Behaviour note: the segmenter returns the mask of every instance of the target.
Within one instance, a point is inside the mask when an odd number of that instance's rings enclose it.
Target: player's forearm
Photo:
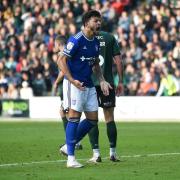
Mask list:
[[[101,90],[105,96],[108,96],[109,94],[109,90],[112,89],[111,85],[106,81],[105,80],[100,67],[99,64],[100,63],[98,63],[94,65],[94,69],[93,69],[100,83]]]
[[[95,64],[93,68],[93,72],[94,72],[96,76],[99,81],[99,82],[104,81],[105,81],[105,80],[100,67],[98,62],[97,64]]]
[[[67,79],[72,83],[74,80],[71,74],[67,65],[67,57],[64,55],[62,55],[58,57],[58,59],[57,64],[59,68],[62,72],[64,76],[66,76]]]
[[[61,82],[63,79],[64,75],[62,71],[60,71],[56,80],[56,82],[57,84]]]
[[[64,74],[62,71],[60,71],[58,77],[59,82],[63,80]]]
[[[119,83],[120,81],[122,84],[123,78],[123,70],[122,59],[120,55],[118,55],[114,57],[114,62],[116,65],[118,75],[119,79]]]

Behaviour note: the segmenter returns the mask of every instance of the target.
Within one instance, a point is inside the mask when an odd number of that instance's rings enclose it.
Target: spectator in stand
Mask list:
[[[33,91],[31,87],[29,87],[29,85],[27,81],[23,81],[22,84],[22,88],[20,88],[20,98],[23,99],[29,99],[33,97]]]
[[[36,31],[33,37],[33,40],[40,42],[39,43],[43,42],[44,38],[44,34],[43,29],[41,25],[39,25],[36,27]]]
[[[156,95],[157,96],[176,96],[178,94],[179,90],[179,85],[177,80],[175,76],[169,73],[168,73],[167,69],[163,68],[161,71],[161,79],[160,86]]]
[[[0,99],[7,99],[8,97],[8,95],[5,88],[6,87],[0,86]]]
[[[5,78],[5,74],[2,72],[0,72],[0,86],[5,88],[6,90],[8,86],[8,80],[6,76]]]
[[[137,94],[138,95],[144,96],[147,95],[155,95],[157,91],[158,85],[158,84],[154,79],[154,70],[155,72],[154,68],[151,67],[150,71],[147,71],[149,70],[145,67],[146,68],[142,69],[141,81],[139,87]]]
[[[8,83],[8,87],[7,94],[9,99],[15,99],[19,98],[19,94],[17,89],[14,84],[10,83],[9,85]]]
[[[130,18],[128,16],[127,12],[123,11],[119,19],[118,24],[122,29],[123,27],[123,31],[124,29],[127,33],[128,32],[130,24]]]
[[[32,83],[33,89],[33,93],[34,91],[35,96],[45,96],[46,94],[46,87],[47,89],[45,82],[45,81],[41,73],[37,73],[36,77],[35,78]]]

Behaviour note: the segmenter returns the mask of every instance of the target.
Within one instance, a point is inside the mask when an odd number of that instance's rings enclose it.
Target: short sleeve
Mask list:
[[[77,38],[76,40],[73,36],[71,37],[70,37],[63,51],[63,55],[64,54],[69,57],[71,58],[74,54],[78,48],[78,43]]]
[[[120,48],[118,43],[114,36],[113,37],[113,56],[120,55],[121,53],[120,52]]]

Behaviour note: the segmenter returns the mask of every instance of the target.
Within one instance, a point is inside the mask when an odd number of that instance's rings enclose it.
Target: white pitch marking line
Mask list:
[[[0,164],[0,167],[17,166],[27,165],[38,164],[42,164],[55,163],[59,163],[66,162],[66,160],[53,160],[51,161],[38,161],[30,162],[14,163]],[[146,157],[161,156],[167,156],[180,155],[180,152],[175,152],[173,153],[163,153],[147,154],[132,155],[128,155],[120,156],[122,158],[135,158]],[[76,159],[82,161],[86,161],[89,159],[84,158],[86,159]],[[110,157],[104,157],[106,158],[101,158],[103,159],[107,159]]]

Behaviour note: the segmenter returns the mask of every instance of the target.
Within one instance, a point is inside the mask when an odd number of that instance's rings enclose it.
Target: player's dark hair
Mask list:
[[[101,18],[101,15],[99,11],[93,10],[91,10],[83,14],[82,21],[82,22],[85,27],[85,24],[89,21],[91,17],[96,17]]]
[[[65,45],[67,41],[67,38],[65,36],[61,35],[57,35],[55,39],[56,42],[57,40],[60,44]]]

